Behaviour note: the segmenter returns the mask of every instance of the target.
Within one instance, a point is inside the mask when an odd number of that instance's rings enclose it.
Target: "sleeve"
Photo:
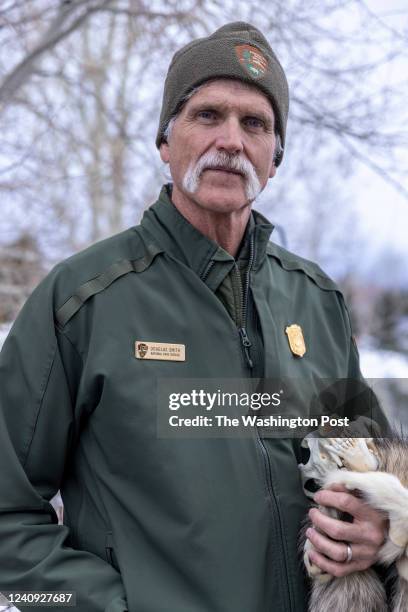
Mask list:
[[[35,291],[24,306],[4,344],[0,358],[0,590],[4,595],[7,591],[74,592],[76,600],[75,612],[126,612],[127,606],[121,576],[110,564],[92,553],[70,547],[70,531],[65,525],[58,525],[57,516],[49,500],[57,493],[63,479],[66,457],[81,416],[75,414],[72,382],[67,375],[67,371],[80,370],[79,356],[65,345],[62,358],[62,341],[54,324],[52,284],[47,278]],[[38,607],[26,605],[23,609],[35,611]],[[52,609],[67,609],[56,603]],[[66,356],[71,351],[68,365]]]

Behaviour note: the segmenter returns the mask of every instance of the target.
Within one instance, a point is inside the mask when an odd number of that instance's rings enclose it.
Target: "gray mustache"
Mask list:
[[[235,156],[233,157],[222,154],[210,155],[205,155],[199,160],[198,164],[199,168],[197,168],[201,174],[205,170],[217,169],[220,170],[233,171],[241,174],[247,178],[252,168],[250,162],[243,158]]]
[[[254,200],[261,190],[261,186],[254,167],[251,162],[244,157],[237,155],[233,155],[220,151],[205,152],[195,164],[190,165],[183,179],[183,185],[187,192],[194,193],[198,188],[199,182],[203,172],[209,169],[221,169],[240,173],[244,178],[246,183],[245,190],[247,196],[250,201]]]

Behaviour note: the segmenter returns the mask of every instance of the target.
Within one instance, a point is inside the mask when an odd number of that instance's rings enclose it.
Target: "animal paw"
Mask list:
[[[329,438],[330,445],[326,447],[332,455],[336,455],[341,459],[344,466],[348,469],[359,472],[374,471],[378,469],[379,463],[378,458],[368,444],[371,439],[359,438]]]
[[[395,520],[391,515],[390,519],[389,538],[394,545],[398,547],[403,549],[407,547],[408,543],[408,526],[405,521],[399,520]]]
[[[361,474],[358,474],[343,470],[337,470],[339,471],[334,471],[328,474],[326,478],[325,477],[324,487],[327,488],[334,484],[342,485],[349,490],[356,490],[361,482],[358,477]]]

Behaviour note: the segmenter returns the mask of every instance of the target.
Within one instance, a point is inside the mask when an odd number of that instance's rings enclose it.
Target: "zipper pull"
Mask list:
[[[243,347],[246,360],[249,368],[252,369],[253,367],[253,362],[250,356],[250,352],[249,350],[252,345],[252,344],[249,339],[245,328],[241,327],[240,329],[239,327],[239,333],[241,338],[241,342]]]

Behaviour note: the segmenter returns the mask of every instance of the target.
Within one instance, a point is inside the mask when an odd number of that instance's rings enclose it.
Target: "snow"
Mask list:
[[[393,429],[401,434],[408,435],[408,354],[375,348],[370,341],[366,339],[359,348],[360,358],[360,366],[362,373],[375,393]]]
[[[21,612],[20,610],[14,607],[12,607],[0,605],[0,612]],[[2,603],[2,599],[0,596],[0,604]]]
[[[366,348],[360,348],[360,367],[363,374],[366,378],[408,378],[408,355],[401,353],[392,351]]]
[[[9,324],[0,324],[0,350],[4,342],[11,327],[11,323]]]

